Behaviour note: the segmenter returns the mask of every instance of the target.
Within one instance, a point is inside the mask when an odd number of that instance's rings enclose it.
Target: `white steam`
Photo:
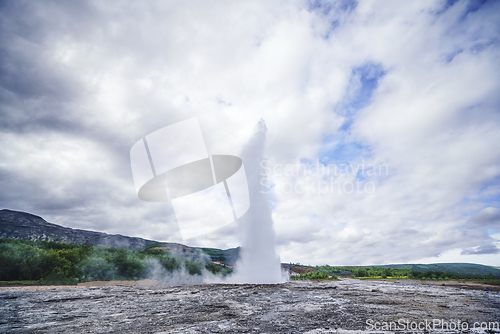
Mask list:
[[[235,266],[235,270],[228,280],[235,283],[277,283],[286,281],[287,277],[281,271],[280,260],[275,251],[275,233],[273,229],[272,212],[269,204],[267,187],[261,184],[261,178],[264,177],[261,163],[264,159],[267,127],[262,118],[257,125],[255,133],[243,149],[241,156],[244,164],[249,187],[250,201],[250,207],[246,214],[239,220],[239,235],[242,246],[239,259]]]
[[[207,283],[222,282],[223,278],[219,275],[215,275],[211,272],[205,269],[205,264],[211,262],[208,255],[200,251],[192,254],[180,254],[176,252],[171,252],[170,254],[175,256],[177,259],[181,259],[180,268],[170,271],[164,268],[157,258],[148,258],[146,259],[148,274],[148,279],[157,281],[157,284],[163,284],[171,286],[188,285],[203,284]],[[201,275],[197,274],[190,274],[185,266],[185,261],[193,261],[201,264]]]
[[[196,274],[192,275],[187,271],[183,265],[178,269],[171,271],[166,270],[159,262],[156,258],[147,258],[148,270],[148,279],[155,280],[159,284],[165,284],[170,286],[187,285],[191,285],[207,283],[212,280],[211,276],[215,276],[203,268],[201,276]]]
[[[265,177],[261,163],[264,159],[267,127],[262,118],[257,125],[255,133],[243,149],[241,155],[245,168],[250,197],[250,207],[246,214],[238,220],[238,230],[241,246],[240,256],[231,275],[224,277],[220,275],[214,275],[203,267],[201,275],[190,275],[183,265],[177,270],[170,272],[164,269],[156,259],[149,259],[148,266],[150,270],[150,278],[156,280],[161,284],[174,285],[182,285],[212,283],[246,283],[267,284],[280,283],[288,280],[288,274],[281,270],[280,260],[275,251],[275,233],[273,229],[272,212],[269,204],[267,187],[261,183],[261,178]],[[211,260],[206,254],[195,254],[193,260],[205,263]]]

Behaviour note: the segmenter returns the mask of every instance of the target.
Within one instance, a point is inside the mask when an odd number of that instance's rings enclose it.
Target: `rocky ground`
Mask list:
[[[63,333],[207,333],[381,333],[367,323],[379,322],[379,328],[389,321],[412,326],[425,326],[425,321],[431,322],[436,319],[469,328],[469,333],[500,333],[497,329],[493,331],[472,329],[475,324],[500,322],[500,291],[473,290],[455,287],[425,285],[407,280],[392,282],[343,279],[339,281],[318,283],[297,281],[273,285],[240,285],[218,284],[183,286],[167,286],[146,284],[66,287],[0,287],[0,332],[13,333],[36,333],[40,332]],[[443,330],[438,326],[429,333],[461,333],[460,330]],[[421,332],[425,331],[405,330],[399,333]]]

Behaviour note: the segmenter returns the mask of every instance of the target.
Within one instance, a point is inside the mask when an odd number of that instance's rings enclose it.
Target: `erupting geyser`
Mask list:
[[[244,163],[249,188],[250,202],[250,207],[248,211],[239,221],[239,231],[242,247],[239,260],[235,268],[235,273],[231,276],[232,281],[240,283],[278,283],[286,280],[281,271],[280,260],[275,251],[275,234],[273,228],[272,214],[268,198],[268,190],[266,186],[261,184],[261,178],[265,176],[262,170],[261,163],[264,159],[266,136],[267,127],[262,118],[258,124],[254,135],[243,149],[241,156]]]

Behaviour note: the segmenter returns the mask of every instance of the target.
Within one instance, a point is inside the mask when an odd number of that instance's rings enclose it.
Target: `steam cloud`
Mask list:
[[[157,261],[152,259],[148,263],[150,273],[149,278],[157,280],[160,284],[175,285],[182,285],[210,283],[243,283],[270,284],[288,281],[288,275],[281,270],[280,260],[275,251],[275,233],[273,229],[272,213],[268,199],[268,189],[260,181],[264,173],[261,164],[265,157],[265,149],[267,126],[262,118],[258,123],[253,136],[243,149],[241,155],[245,168],[248,183],[250,199],[250,207],[246,214],[238,220],[238,232],[241,244],[240,257],[235,266],[234,271],[231,275],[224,277],[213,274],[203,268],[202,275],[190,275],[184,267],[172,272],[166,271]],[[197,261],[208,262],[209,258],[205,256],[205,258],[196,258]]]
[[[213,274],[201,266],[201,275],[195,274],[190,274],[182,264],[178,270],[169,271],[164,268],[157,259],[151,258],[146,260],[148,267],[148,278],[157,281],[159,284],[163,284],[171,286],[203,284],[211,282],[216,282],[221,280],[221,278]],[[183,260],[189,260],[198,262],[204,264],[210,261],[210,257],[202,252],[199,252],[189,258],[183,258]]]
[[[239,235],[242,246],[239,260],[235,266],[235,271],[229,280],[235,283],[277,283],[287,281],[286,277],[281,270],[280,260],[275,251],[275,234],[273,227],[272,214],[268,199],[268,189],[259,182],[263,173],[260,162],[264,160],[267,126],[262,118],[257,125],[255,133],[243,149],[241,156],[244,164],[249,187],[250,201],[250,207],[246,214],[239,220]]]

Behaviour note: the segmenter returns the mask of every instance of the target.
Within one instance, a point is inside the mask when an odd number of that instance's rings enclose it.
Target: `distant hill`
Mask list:
[[[281,266],[291,272],[299,272],[297,269],[302,271],[307,270],[321,270],[341,276],[348,277],[355,275],[359,277],[366,277],[379,276],[383,274],[384,268],[391,269],[391,274],[405,276],[413,276],[417,278],[427,276],[431,277],[470,278],[476,278],[480,277],[500,279],[500,268],[478,264],[466,263],[447,263],[425,264],[399,264],[381,265],[359,266],[332,266],[328,265],[318,266],[312,266],[297,264],[289,264],[285,263]],[[433,272],[429,275],[422,273]],[[391,276],[389,273],[385,275]]]
[[[428,271],[444,272],[461,275],[473,275],[482,276],[486,275],[491,274],[496,277],[500,278],[500,269],[495,267],[477,264],[465,263],[438,263],[434,264],[405,264],[383,265],[378,267],[386,268],[405,269],[412,269],[416,272],[430,272]]]
[[[130,237],[117,234],[112,234],[69,228],[47,222],[41,217],[28,213],[4,209],[0,211],[0,238],[27,240],[38,240],[87,245],[110,247],[138,250],[142,249],[149,245],[155,244],[164,249],[180,255],[185,254],[193,254],[201,250],[211,256],[212,261],[218,261],[230,265],[234,264],[239,255],[239,248],[226,250],[214,249],[210,249],[213,251],[205,251],[205,249],[191,247],[176,243],[166,243],[135,237]]]
[[[239,257],[240,247],[224,250],[212,248],[195,248],[176,243],[166,243],[135,237],[130,237],[117,234],[112,234],[69,228],[47,222],[41,217],[28,213],[4,209],[0,213],[0,238],[27,240],[38,240],[87,245],[123,248],[137,250],[157,246],[176,254],[194,254],[200,250],[209,255],[212,261],[232,266]],[[489,266],[467,263],[438,263],[434,264],[397,264],[373,266],[364,266],[369,267],[391,268],[400,269],[412,269],[417,272],[438,271],[461,275],[475,275],[482,276],[490,274],[500,279],[500,269]],[[315,267],[305,266],[297,266],[316,270]],[[292,265],[284,264],[285,268]]]

